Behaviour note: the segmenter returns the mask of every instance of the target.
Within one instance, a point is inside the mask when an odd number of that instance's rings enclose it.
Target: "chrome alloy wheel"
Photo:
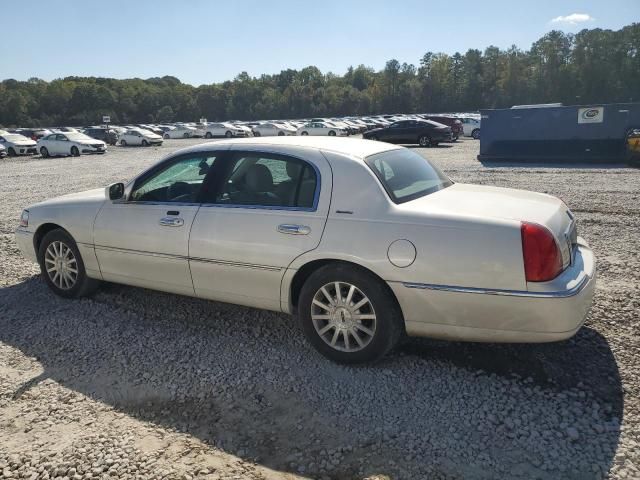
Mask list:
[[[345,352],[354,352],[364,349],[372,340],[376,331],[376,315],[372,304],[368,297],[354,285],[344,282],[332,282],[321,287],[314,296],[311,307],[311,318],[316,332],[323,340],[327,344],[334,349]]]
[[[44,259],[46,272],[52,283],[62,290],[69,290],[75,285],[78,277],[78,268],[77,261],[73,252],[66,244],[60,241],[54,241],[46,248]]]

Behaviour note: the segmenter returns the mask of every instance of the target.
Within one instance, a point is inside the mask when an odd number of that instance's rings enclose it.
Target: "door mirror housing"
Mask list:
[[[125,187],[124,183],[114,183],[106,188],[106,192],[109,200],[119,200],[123,198],[125,191]]]

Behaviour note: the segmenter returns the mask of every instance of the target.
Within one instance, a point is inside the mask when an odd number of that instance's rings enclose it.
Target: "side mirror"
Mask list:
[[[115,183],[107,187],[107,195],[110,200],[118,200],[124,198],[125,187],[124,183]]]

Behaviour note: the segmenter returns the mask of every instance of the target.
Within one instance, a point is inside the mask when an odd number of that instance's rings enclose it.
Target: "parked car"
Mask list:
[[[189,138],[193,137],[196,132],[195,128],[183,125],[179,125],[172,129],[168,130],[163,133],[163,139]]]
[[[313,121],[305,124],[297,130],[297,134],[303,136],[311,135],[314,136],[348,136],[348,131],[344,129],[331,124],[326,122],[313,122]]]
[[[423,119],[430,120],[450,127],[452,132],[452,138],[455,142],[459,137],[463,136],[463,129],[462,122],[457,118],[439,115],[422,115]]]
[[[0,158],[3,158],[7,156],[7,152],[5,147],[3,146],[5,145],[0,144]]]
[[[230,137],[245,137],[249,135],[246,130],[230,123],[212,123],[207,126],[204,136],[207,138],[220,137],[232,138]]]
[[[115,129],[100,127],[91,127],[83,129],[83,133],[95,139],[100,140],[110,145],[116,145],[118,138],[118,133]]]
[[[37,149],[40,153],[42,157],[57,156],[72,156],[76,157],[82,154],[104,154],[107,150],[106,143],[79,132],[70,132],[66,133],[53,133],[37,141]]]
[[[477,118],[469,117],[460,117],[462,124],[463,128],[464,136],[471,137],[475,139],[480,139],[480,134],[481,120]]]
[[[16,133],[32,140],[35,141],[53,132],[48,129],[26,129],[20,128],[22,129],[15,129],[10,133]]]
[[[454,183],[416,151],[380,142],[334,138],[270,137],[245,142],[225,140],[179,150],[128,182],[42,202],[24,209],[16,233],[16,243],[26,258],[39,263],[44,281],[54,293],[69,299],[89,295],[103,280],[294,314],[311,344],[329,359],[345,363],[375,361],[392,349],[404,335],[471,341],[506,342],[548,342],[570,338],[580,329],[591,304],[595,286],[596,268],[593,251],[577,233],[575,217],[562,201],[550,195],[512,189]]]
[[[418,144],[423,147],[432,146],[437,146],[440,142],[452,140],[451,128],[447,126],[428,120],[403,120],[391,124],[389,126],[371,130],[364,133],[362,138],[401,144]]]
[[[9,156],[28,155],[32,155],[37,153],[36,142],[22,135],[14,133],[5,133],[0,136],[0,144],[5,147]]]
[[[253,135],[257,137],[262,136],[275,136],[296,135],[296,129],[292,127],[287,126],[283,124],[274,122],[266,122],[261,124],[257,125],[252,128]]]
[[[139,128],[140,129],[130,129],[119,135],[118,142],[121,146],[150,146],[154,145],[158,146],[163,144],[163,137],[150,131]]]

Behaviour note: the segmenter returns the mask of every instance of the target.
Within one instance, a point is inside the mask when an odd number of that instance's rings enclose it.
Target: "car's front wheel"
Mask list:
[[[298,304],[298,315],[303,330],[307,338],[316,349],[327,358],[339,363],[351,364],[377,361],[396,346],[404,330],[402,315],[391,293],[383,282],[365,270],[347,264],[330,264],[319,269],[308,278],[301,291]]]
[[[142,141],[142,146],[145,147],[149,146],[149,144],[144,138]]]
[[[16,155],[16,153],[13,147],[9,147],[8,151],[8,155],[11,157],[17,156]]]
[[[46,147],[42,146],[40,150],[40,153],[43,158],[45,158],[49,157],[49,153]]]
[[[418,142],[421,147],[426,147],[430,145],[431,144],[431,140],[428,135],[423,135],[418,138]]]
[[[87,277],[83,261],[76,244],[72,237],[64,229],[56,229],[47,233],[42,240],[39,248],[38,255],[42,276],[51,290],[58,295],[67,298],[77,298],[87,296],[94,292],[100,281]]]
[[[336,132],[332,130],[331,129],[328,133],[328,136],[336,136]]]
[[[70,151],[70,154],[75,157],[76,157],[80,156],[80,152],[78,148],[75,146],[73,146]]]

